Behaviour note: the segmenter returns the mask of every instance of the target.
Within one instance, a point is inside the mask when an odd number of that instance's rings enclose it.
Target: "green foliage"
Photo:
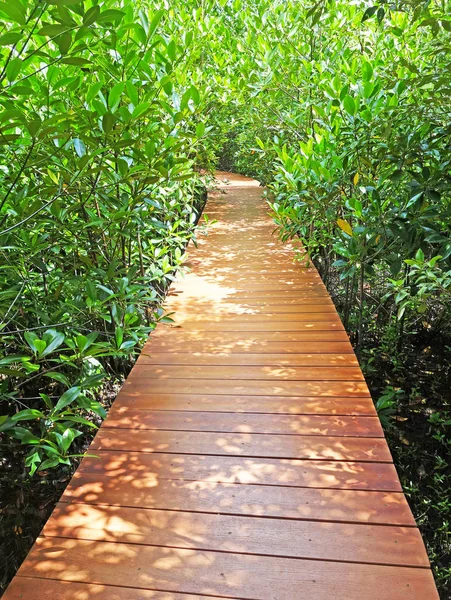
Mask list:
[[[33,2],[19,1],[1,4],[0,147],[2,177],[0,184],[0,333],[2,344],[0,359],[2,414],[0,429],[28,449],[25,462],[31,473],[61,464],[69,464],[75,440],[105,411],[95,397],[104,378],[126,373],[134,354],[160,319],[164,318],[159,307],[167,287],[183,260],[186,243],[193,237],[202,188],[194,169],[205,148],[207,129],[202,116],[208,87],[197,80],[196,60],[203,33],[196,30],[196,15],[179,35],[179,25],[189,13],[150,9],[150,4],[125,1]]]
[[[156,8],[147,0],[51,0],[0,2],[0,254],[1,413],[0,431],[7,435],[9,452],[24,450],[27,476],[61,464],[65,467],[84,450],[83,437],[105,414],[98,392],[116,376],[126,374],[139,347],[163,315],[160,307],[166,288],[183,262],[185,245],[194,235],[203,187],[196,173],[219,167],[255,176],[269,186],[268,200],[282,240],[299,236],[332,291],[376,393],[377,407],[396,452],[404,485],[421,520],[423,502],[429,511],[424,520],[431,558],[444,594],[451,578],[446,565],[446,525],[449,513],[448,441],[449,401],[438,387],[428,397],[423,377],[429,351],[440,365],[444,355],[429,349],[448,344],[451,278],[451,177],[449,103],[451,12],[449,2],[415,0],[360,2],[300,2],[292,0],[165,0]],[[407,379],[405,364],[417,351],[418,387]],[[435,475],[422,488],[419,484],[420,458]],[[401,418],[421,432],[409,446]],[[417,394],[427,410],[414,411]]]

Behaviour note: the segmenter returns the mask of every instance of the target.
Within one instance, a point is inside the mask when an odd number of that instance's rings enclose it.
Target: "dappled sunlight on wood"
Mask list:
[[[224,514],[241,514],[245,515],[283,517],[289,519],[308,519],[336,521],[356,521],[366,523],[383,523],[387,520],[396,525],[413,525],[414,521],[402,494],[398,493],[353,491],[306,488],[282,488],[277,486],[247,485],[201,481],[186,481],[140,477],[139,484],[130,477],[122,476],[99,482],[97,474],[87,473],[77,473],[63,496],[62,501],[104,504],[106,499],[113,505],[121,502],[125,505],[147,508],[165,508],[171,510],[182,510],[188,506],[193,507],[200,512],[214,512]]]
[[[317,397],[305,396],[280,396],[224,394],[218,395],[199,394],[145,393],[128,388],[122,390],[119,395],[117,405],[141,409],[150,409],[166,411],[179,410],[219,412],[254,413],[285,414],[323,414],[334,415],[338,414],[359,415],[375,415],[376,413],[374,405],[370,397],[354,398],[355,397],[326,398],[319,402]]]
[[[127,587],[83,583],[67,582],[63,581],[16,577],[9,587],[8,592],[9,597],[16,599],[25,598],[31,586],[33,596],[33,600],[49,600],[49,598],[61,600],[199,600],[199,597],[190,595],[167,592],[161,592],[150,590],[138,590]],[[213,595],[209,598],[215,598]]]
[[[411,565],[417,560],[415,550],[420,538],[417,529],[409,527],[372,526],[359,524],[317,523],[306,521],[275,520],[186,512],[182,511],[152,510],[103,506],[89,506],[81,504],[60,504],[54,513],[54,517],[42,532],[45,537],[68,537],[80,539],[124,542],[136,544],[167,546],[181,548],[278,555],[302,558],[325,558],[329,560],[364,561],[365,555],[372,563]],[[427,566],[426,557],[421,557],[422,562],[418,562],[419,566]],[[327,550],[324,549],[324,538],[328,539]],[[399,544],[402,544],[403,552],[399,553]]]
[[[363,376],[359,366],[350,366],[354,362],[347,360],[347,355],[334,355],[329,357],[328,361],[326,356],[322,361],[317,361],[315,357],[311,357],[311,362],[323,362],[322,366],[313,366],[307,365],[300,367],[267,367],[251,366],[243,367],[207,365],[195,366],[155,366],[142,363],[135,367],[134,373],[140,378],[165,379],[191,379],[196,378],[220,380],[241,380],[245,379],[258,380],[288,380],[296,381],[311,380],[318,380],[326,378],[330,381],[336,380],[351,381],[363,381]],[[328,367],[341,367],[332,370]]]
[[[277,238],[257,181],[219,172],[220,188],[211,194],[206,211],[215,221],[189,250],[184,272],[171,288],[164,308],[174,322],[158,324],[90,447],[91,456],[85,456],[5,598],[15,600],[33,589],[35,600],[199,600],[203,598],[336,600],[427,600],[415,592],[430,588],[431,578],[426,552],[405,498],[368,389],[346,333],[322,281],[298,242],[283,245]]]
[[[185,431],[165,431],[117,429],[101,428],[92,445],[92,449],[136,451],[150,453],[159,453],[164,452],[191,454],[231,455],[263,457],[300,458],[327,460],[391,461],[391,457],[384,438],[364,438],[316,436],[286,436],[258,434],[197,432],[195,436]]]
[[[375,417],[355,417],[347,415],[339,416],[258,414],[223,413],[219,415],[202,412],[186,411],[169,412],[133,409],[125,406],[119,407],[113,406],[110,412],[105,427],[110,428],[171,430],[194,431],[214,431],[220,428],[224,432],[255,433],[278,433],[288,435],[326,435],[367,437],[384,437],[379,420]]]
[[[141,478],[142,472],[148,476],[152,473],[156,473],[158,477],[168,479],[198,480],[231,483],[247,483],[269,485],[284,485],[298,487],[305,487],[397,491],[401,490],[393,464],[378,463],[330,461],[233,457],[227,456],[208,456],[177,454],[163,454],[154,455],[143,452],[122,452],[96,450],[97,458],[84,458],[79,473],[97,473],[106,478],[127,475]]]
[[[282,381],[228,380],[213,381],[208,379],[172,379],[170,389],[172,394],[180,394],[247,395],[253,396],[263,394],[270,396],[306,396],[329,397],[369,397],[369,392],[365,382],[339,381],[292,381],[286,380]],[[161,379],[131,378],[123,386],[122,393],[128,396],[151,393],[160,394],[167,392],[167,382]]]
[[[20,569],[21,575],[99,584],[120,580],[133,581],[134,588],[171,587],[177,591],[183,590],[189,593],[237,595],[243,587],[253,589],[257,597],[263,597],[261,587],[275,584],[279,579],[278,574],[283,568],[284,577],[280,579],[279,593],[285,598],[295,597],[300,585],[313,597],[318,583],[327,594],[339,593],[341,598],[364,574],[365,582],[375,586],[382,577],[392,590],[401,573],[394,571],[392,567],[349,563],[329,562],[326,570],[318,571],[315,561],[298,559],[267,557],[263,556],[136,545],[130,544],[56,538],[40,538],[36,543],[33,553]],[[426,572],[421,569],[407,568],[402,576],[414,585],[423,580]],[[379,595],[380,600],[390,600],[387,594]],[[103,564],[101,571],[96,569],[95,564]],[[332,588],[329,577],[331,573],[334,581]]]

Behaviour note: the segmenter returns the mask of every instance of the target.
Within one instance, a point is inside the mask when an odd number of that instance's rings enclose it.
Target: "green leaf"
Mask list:
[[[205,123],[201,122],[202,123],[198,123],[196,127],[196,135],[199,139],[200,138],[204,135],[206,128]]]
[[[121,345],[123,340],[123,331],[122,327],[118,326],[117,326],[115,330],[115,336],[116,344],[117,348],[120,348]]]
[[[61,54],[64,55],[68,52],[72,44],[72,36],[70,32],[65,32],[67,33],[64,33],[56,39]]]
[[[122,20],[125,15],[124,11],[117,9],[108,9],[103,11],[97,19],[97,23],[109,23],[109,22],[118,24]]]
[[[68,31],[68,27],[64,25],[56,24],[50,24],[43,27],[38,31],[38,35],[44,36],[53,37],[66,32]]]
[[[68,378],[63,374],[58,372],[52,371],[44,373],[43,372],[43,376],[57,381],[63,384],[68,387],[70,387],[70,382]]]
[[[41,463],[38,469],[38,471],[42,471],[46,469],[53,468],[60,464],[60,459],[57,457],[53,457],[45,460]]]
[[[97,20],[100,15],[100,6],[96,5],[93,5],[85,14],[83,20],[83,26],[87,27],[97,21]]]
[[[60,412],[65,408],[76,400],[79,396],[81,392],[81,387],[75,386],[68,390],[61,396],[52,412],[54,414]]]
[[[22,33],[18,32],[9,32],[0,36],[0,46],[12,45],[15,44],[21,40],[23,36]]]
[[[120,82],[113,86],[113,87],[110,91],[109,95],[108,96],[108,105],[111,111],[119,101],[125,86],[125,82]]]
[[[33,88],[27,85],[16,85],[11,88],[11,92],[18,95],[19,96],[32,96],[35,92]]]
[[[373,6],[366,9],[364,14],[362,18],[362,22],[363,22],[372,17],[376,12],[378,7],[377,6]]]
[[[84,1],[82,0],[47,0],[47,3],[52,5],[63,6],[70,6],[78,4],[79,4]]]
[[[356,104],[354,100],[350,95],[346,95],[344,98],[343,103],[345,109],[350,115],[354,116],[356,113]]]
[[[98,82],[96,83],[90,87],[86,95],[86,101],[89,103],[95,98],[102,87],[102,82]]]
[[[12,82],[16,80],[21,70],[22,66],[22,60],[19,58],[12,58],[14,59],[10,60],[7,66],[6,70],[6,74],[9,81]]]
[[[168,56],[173,62],[176,58],[177,52],[177,46],[174,40],[170,40],[172,41],[168,44],[166,51]]]
[[[80,435],[82,433],[78,431],[70,428],[67,428],[62,435],[61,440],[61,447],[65,453],[67,451],[74,440],[74,439]]]
[[[78,401],[77,404],[84,409],[89,410],[93,412],[103,418],[107,417],[106,416],[106,412],[103,406],[97,401],[92,400],[84,396],[81,396]]]
[[[39,337],[33,332],[26,331],[24,334],[25,339],[32,350],[36,354],[37,350],[36,342],[39,341]]]
[[[138,92],[136,87],[131,81],[127,81],[126,84],[126,90],[129,97],[131,101],[135,107],[138,105],[139,101],[139,97]]]
[[[10,0],[9,2],[0,2],[0,12],[7,16],[9,19],[22,25],[26,25],[26,10],[24,6],[19,2]]]
[[[11,421],[16,422],[31,420],[40,419],[46,419],[45,415],[40,411],[35,409],[25,409],[15,414],[11,417]]]
[[[151,39],[155,32],[162,18],[165,13],[165,9],[161,9],[157,11],[156,11],[152,17],[147,35],[149,39]]]
[[[65,335],[61,332],[57,331],[53,329],[48,329],[45,333],[43,337],[43,341],[45,341],[46,345],[45,350],[42,352],[42,356],[45,356],[53,352],[63,343],[65,339]]]
[[[41,457],[39,452],[37,451],[36,451],[26,457],[25,460],[25,466],[30,467],[30,475],[33,475],[35,472],[39,463],[41,462]]]
[[[0,417],[0,433],[5,432],[14,428],[16,424],[12,421],[8,415],[3,415],[1,416]]]
[[[135,108],[132,114],[132,118],[136,119],[143,115],[151,107],[150,102],[144,102],[139,104],[135,107]]]
[[[362,66],[362,77],[365,82],[367,82],[371,80],[373,76],[373,68],[371,64],[367,61],[365,61]]]
[[[195,105],[198,106],[200,102],[200,94],[197,88],[193,85],[190,87],[190,91],[191,97]]]
[[[85,59],[81,57],[70,56],[70,57],[63,58],[60,62],[62,64],[72,65],[77,66],[84,66],[90,64],[91,64],[91,60]]]
[[[113,129],[115,122],[115,118],[113,114],[109,112],[106,112],[102,119],[102,128],[104,132],[104,133],[109,134]]]
[[[84,143],[81,139],[77,138],[73,139],[74,144],[74,148],[77,154],[80,158],[86,155],[86,147]]]
[[[419,248],[416,253],[415,256],[415,260],[420,263],[424,263],[424,258],[425,260],[424,254],[421,248]]]

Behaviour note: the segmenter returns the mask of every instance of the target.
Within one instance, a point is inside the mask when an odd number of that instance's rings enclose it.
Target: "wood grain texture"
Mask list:
[[[260,332],[253,332],[244,339],[242,335],[236,332],[217,332],[201,335],[197,332],[191,332],[191,336],[184,330],[179,336],[172,339],[166,339],[160,338],[150,347],[146,345],[144,351],[148,353],[167,353],[171,352],[178,353],[186,352],[188,345],[190,350],[189,355],[198,353],[221,354],[271,354],[301,354],[304,349],[307,353],[312,346],[316,352],[325,352],[330,353],[335,351],[334,343],[339,342],[349,344],[347,333],[341,331],[325,332],[314,332],[290,333],[272,332],[264,334]]]
[[[99,480],[98,474],[79,471],[75,475],[62,497],[61,502],[80,502],[87,504],[165,509],[170,511],[188,509],[194,512],[250,516],[261,516],[288,519],[336,522],[367,523],[406,526],[414,526],[415,522],[404,495],[398,492],[362,491],[335,489],[301,488],[264,485],[246,485],[234,483],[219,483],[212,481],[188,481],[147,477],[134,480],[128,475],[120,475]]]
[[[79,473],[96,473],[101,480],[127,475],[131,483],[139,477],[138,485],[144,485],[145,480],[157,485],[160,479],[179,479],[193,481],[202,481],[296,487],[309,487],[329,489],[343,489],[399,492],[401,488],[394,465],[390,463],[286,459],[220,456],[153,453],[126,451],[111,451],[94,450],[95,457],[84,457],[79,468]]]
[[[89,449],[37,541],[4,596],[5,600],[196,600],[227,598],[256,600],[438,600],[424,545],[402,490],[371,396],[348,338],[324,284],[297,239],[285,245],[272,235],[274,227],[256,182],[243,177],[219,174],[220,185],[226,193],[211,193],[206,210],[216,221],[189,251],[184,271],[171,287],[164,308],[173,324],[158,323]]]
[[[160,379],[165,380],[188,379],[236,380],[240,381],[244,380],[275,381],[283,380],[288,381],[316,381],[324,379],[331,381],[363,381],[363,376],[359,367],[347,365],[348,361],[346,356],[337,357],[334,361],[334,355],[329,355],[330,366],[274,367],[265,367],[250,365],[243,366],[207,365],[198,366],[194,365],[185,366],[181,365],[162,366],[158,365],[141,363],[135,367],[133,375],[141,379],[150,378],[154,380]]]
[[[175,322],[173,329],[181,329],[188,332],[192,330],[197,331],[199,330],[211,332],[239,332],[241,336],[246,332],[281,332],[307,332],[312,333],[317,332],[344,331],[343,326],[341,322],[336,315],[329,314],[321,315],[316,313],[307,321],[300,320],[290,321],[259,318],[259,320],[250,321],[242,320],[238,318],[227,320],[216,321],[205,319],[183,321],[180,325]]]
[[[253,413],[319,415],[376,415],[376,410],[370,397],[360,398],[341,397],[337,398],[322,398],[320,403],[317,397],[299,397],[267,396],[213,395],[197,394],[145,393],[141,390],[134,391],[123,387],[115,402],[115,406],[163,411],[199,411],[245,413]]]
[[[300,415],[256,414],[224,412],[155,411],[144,409],[137,409],[122,407],[117,404],[112,407],[102,428],[114,428],[152,430],[192,431],[197,432],[201,431],[239,433],[247,433],[322,436],[367,437],[383,437],[383,431],[378,417]]]
[[[346,366],[357,366],[358,362],[350,346],[346,343],[337,343],[337,350],[326,353],[322,353],[321,347],[316,351],[307,350],[304,354],[280,354],[210,353],[153,353],[151,347],[145,348],[137,360],[138,365],[151,365],[155,367],[161,365],[189,365],[191,369],[199,371],[202,366],[220,366],[229,368],[238,366],[259,367],[270,367],[274,371],[278,368],[303,367]]]
[[[201,597],[196,595],[138,589],[108,585],[87,584],[70,581],[54,580],[17,576],[10,585],[7,591],[3,596],[3,600],[18,600],[31,598],[35,600],[205,600],[205,596]],[[208,596],[213,600],[224,597],[214,596]]]
[[[41,533],[45,537],[57,537],[118,542],[156,546],[299,558],[407,566],[428,567],[427,554],[418,552],[422,545],[422,539],[417,528],[378,525],[320,522],[266,518],[197,513],[183,511],[151,510],[133,508],[60,503]]]
[[[259,395],[282,396],[352,397],[370,397],[366,383],[362,381],[340,381],[330,380],[296,381],[282,380],[278,381],[264,380],[230,380],[224,379],[220,380],[202,379],[172,379],[169,387],[167,381],[160,379],[155,379],[142,377],[130,377],[125,383],[122,389],[123,393],[130,395],[146,393],[153,393],[158,394],[165,393],[169,388],[172,394],[197,394],[254,396]]]
[[[153,589],[164,591],[204,594],[246,599],[263,598],[276,598],[282,600],[292,600],[298,597],[301,589],[304,597],[319,600],[329,600],[333,598],[348,598],[374,600],[436,600],[439,596],[434,592],[432,574],[428,569],[333,562],[324,563],[320,561],[193,550],[107,542],[57,538],[39,538],[28,557],[19,570],[19,575],[106,585],[122,585],[126,581],[137,589]]]
[[[244,433],[224,433],[169,431],[126,429],[111,429],[104,427],[98,432],[91,445],[91,449],[155,453],[170,453],[196,455],[231,456],[323,460],[385,462],[391,462],[391,456],[384,438],[309,436],[288,436]]]

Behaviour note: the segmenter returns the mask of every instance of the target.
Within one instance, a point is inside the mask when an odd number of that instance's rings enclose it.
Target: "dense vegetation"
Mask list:
[[[204,192],[198,169],[212,170],[216,165],[259,177],[269,188],[268,200],[282,238],[301,237],[331,291],[357,349],[389,438],[405,489],[425,537],[443,598],[450,597],[450,410],[449,385],[451,278],[451,158],[449,108],[451,61],[451,8],[448,2],[409,0],[375,5],[361,1],[296,2],[292,0],[173,0],[154,10],[147,0],[33,0],[0,1],[0,252],[0,336],[2,489],[8,489],[3,512],[5,555],[12,569],[39,528],[40,520],[57,495],[105,409],[114,382],[126,374],[141,343],[163,315],[161,308],[164,292],[183,260],[185,244],[193,237]]]

